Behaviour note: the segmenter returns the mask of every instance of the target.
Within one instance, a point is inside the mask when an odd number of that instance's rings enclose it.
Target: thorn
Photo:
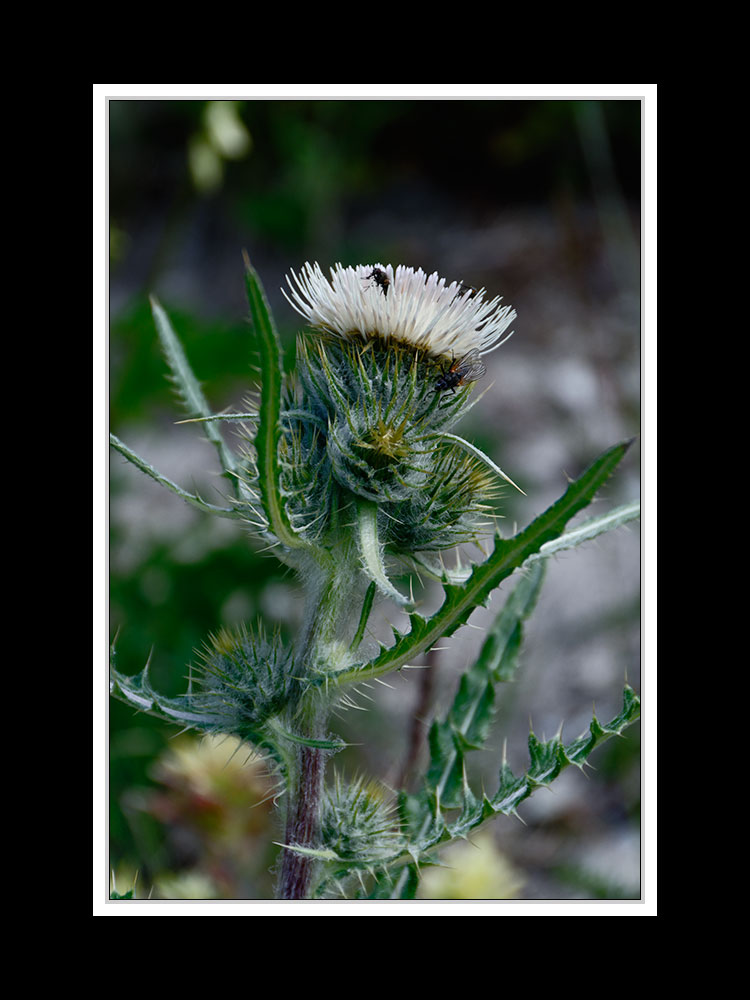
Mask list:
[[[168,739],[173,740],[190,731],[191,727],[188,725],[183,728],[177,732],[168,737]]]
[[[234,750],[223,766],[222,770],[226,769],[229,765],[235,756],[239,751],[242,745],[242,742],[238,740],[237,744]]]
[[[272,798],[275,800],[277,793],[277,789],[272,789],[263,799],[251,805],[250,808],[255,808],[262,805],[268,801]]]

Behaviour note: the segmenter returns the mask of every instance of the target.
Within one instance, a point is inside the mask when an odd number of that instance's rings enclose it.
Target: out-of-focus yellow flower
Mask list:
[[[491,834],[487,832],[478,835],[469,842],[462,842],[446,849],[440,856],[441,863],[449,867],[426,868],[422,874],[418,895],[422,899],[510,899],[517,898],[523,886],[523,877],[498,849]]]
[[[198,794],[209,795],[228,787],[240,786],[249,787],[262,799],[267,793],[268,785],[266,770],[260,758],[253,756],[250,748],[242,744],[236,737],[225,735],[208,735],[198,739],[192,736],[174,742],[167,752],[160,758],[155,768],[155,776],[165,784],[188,786]]]
[[[181,873],[177,875],[168,875],[160,876],[156,881],[156,890],[157,898],[164,899],[214,899],[218,898],[217,888],[208,876],[199,871]]]

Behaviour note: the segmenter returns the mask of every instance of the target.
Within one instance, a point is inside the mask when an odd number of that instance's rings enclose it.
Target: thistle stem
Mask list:
[[[351,642],[338,632],[352,621],[351,609],[356,583],[355,547],[348,542],[341,546],[336,559],[327,559],[308,575],[307,609],[296,659],[298,672],[304,677],[332,666],[337,649],[346,649]],[[331,750],[300,744],[295,748],[293,770],[289,777],[284,843],[289,846],[284,850],[277,892],[280,899],[308,899],[314,887],[315,872],[318,863],[315,858],[290,849],[295,846],[313,849],[319,846],[319,821],[326,763]],[[305,739],[320,740],[325,738],[329,707],[328,703],[316,689],[303,696],[290,722],[297,735]]]
[[[315,747],[299,746],[296,754],[297,784],[287,817],[284,843],[312,847],[317,843],[318,821],[325,768],[325,751]],[[279,898],[288,900],[309,898],[315,859],[290,850],[284,850],[279,887]]]

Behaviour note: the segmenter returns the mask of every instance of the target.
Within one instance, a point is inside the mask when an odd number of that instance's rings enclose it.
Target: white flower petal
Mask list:
[[[330,269],[330,282],[325,276],[319,264],[307,262],[298,276],[293,270],[287,278],[289,292],[281,290],[292,306],[312,327],[326,330],[345,338],[354,335],[404,341],[437,357],[447,356],[462,357],[475,348],[482,354],[499,347],[511,334],[505,332],[517,315],[510,306],[501,306],[501,296],[485,301],[483,288],[471,296],[459,281],[448,283],[435,272],[428,276],[421,268],[373,264],[345,267],[339,263]],[[372,277],[376,268],[382,270],[389,280],[386,287]]]

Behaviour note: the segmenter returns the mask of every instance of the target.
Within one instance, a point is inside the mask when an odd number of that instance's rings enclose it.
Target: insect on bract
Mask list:
[[[479,379],[486,373],[486,367],[480,357],[479,349],[475,348],[462,358],[453,360],[447,370],[443,371],[434,384],[437,391],[448,390],[455,392],[456,388]]]

